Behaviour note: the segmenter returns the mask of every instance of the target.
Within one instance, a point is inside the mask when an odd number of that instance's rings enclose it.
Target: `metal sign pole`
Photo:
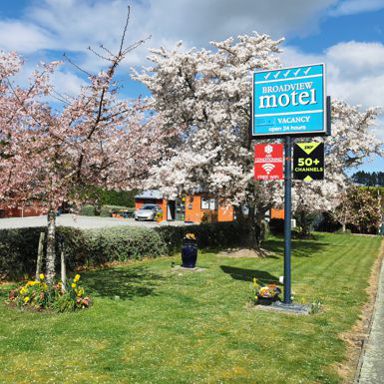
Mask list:
[[[291,215],[292,208],[291,195],[291,184],[292,174],[291,169],[292,147],[292,140],[291,136],[286,136],[285,141],[285,159],[284,182],[284,303],[289,304],[292,302],[291,297]]]

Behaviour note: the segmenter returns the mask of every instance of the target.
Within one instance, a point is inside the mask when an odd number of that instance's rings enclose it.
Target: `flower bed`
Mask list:
[[[79,309],[88,308],[91,304],[91,300],[89,296],[85,296],[85,291],[78,283],[80,279],[80,275],[77,274],[71,282],[64,285],[60,282],[50,285],[45,282],[45,278],[43,274],[40,273],[39,280],[33,281],[29,281],[17,288],[10,291],[8,301],[9,305],[14,305],[23,309],[30,309],[40,311],[49,309],[58,312],[64,312],[73,311]]]

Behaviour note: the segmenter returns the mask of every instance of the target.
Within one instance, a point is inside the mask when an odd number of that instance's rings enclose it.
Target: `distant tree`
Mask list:
[[[341,225],[344,233],[348,224],[349,224],[357,228],[360,233],[377,233],[378,230],[383,221],[382,196],[379,194],[364,188],[351,187],[343,194],[340,205],[334,210],[334,216]]]
[[[353,182],[359,184],[367,186],[384,186],[384,172],[378,171],[380,172],[371,172],[359,171],[355,173],[354,173],[351,178]]]

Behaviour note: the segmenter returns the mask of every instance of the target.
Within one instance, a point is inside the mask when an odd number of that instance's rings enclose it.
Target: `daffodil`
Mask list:
[[[28,303],[30,299],[30,297],[28,296],[24,298],[24,303]]]
[[[74,283],[72,283],[71,286],[74,290],[75,289],[77,285]]]
[[[80,279],[80,275],[78,274],[77,273],[73,280],[76,284]]]
[[[43,273],[42,272],[39,276],[40,280],[44,280],[45,277]]]

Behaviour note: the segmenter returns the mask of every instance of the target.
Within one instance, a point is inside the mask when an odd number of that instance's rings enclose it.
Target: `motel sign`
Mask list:
[[[255,72],[253,76],[253,86],[252,137],[294,135],[318,135],[326,133],[327,125],[326,116],[327,108],[325,86],[325,64],[316,64],[307,66]]]

